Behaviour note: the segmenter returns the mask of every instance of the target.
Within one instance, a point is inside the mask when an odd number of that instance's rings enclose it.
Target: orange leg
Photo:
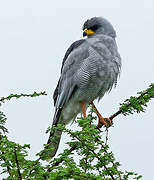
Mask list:
[[[112,123],[111,119],[107,118],[103,118],[102,116],[97,109],[93,102],[91,104],[93,108],[95,108],[97,116],[98,116],[99,120],[98,124],[104,124],[107,128],[107,125],[106,120],[108,122],[111,127]]]
[[[83,102],[81,102],[81,106],[83,114],[83,117],[86,118],[86,110],[85,103]]]

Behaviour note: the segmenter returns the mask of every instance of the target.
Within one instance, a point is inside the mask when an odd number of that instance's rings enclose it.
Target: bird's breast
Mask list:
[[[115,61],[113,61],[110,53],[110,59],[108,54],[109,54],[107,49],[104,50],[104,47],[103,49],[105,53],[101,53],[101,47],[97,48],[98,49],[91,47],[89,49],[89,57],[84,60],[81,66],[78,70],[76,74],[76,82],[78,82],[78,91],[76,94],[77,97],[80,101],[85,100],[90,102],[99,97],[103,95],[112,88],[113,85],[116,81],[118,73],[118,68]]]

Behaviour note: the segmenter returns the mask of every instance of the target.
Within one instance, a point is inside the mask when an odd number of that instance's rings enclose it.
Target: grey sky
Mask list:
[[[10,139],[22,144],[27,143],[31,143],[31,157],[34,158],[34,154],[41,150],[42,146],[47,140],[45,133],[46,128],[51,124],[54,111],[52,94],[58,80],[61,66],[62,59],[66,50],[73,41],[82,38],[82,25],[86,19],[95,16],[101,16],[106,18],[112,23],[116,30],[117,34],[117,42],[122,59],[122,73],[116,89],[112,90],[110,94],[105,96],[97,106],[106,117],[118,110],[119,104],[124,100],[142,89],[146,89],[151,82],[154,82],[154,62],[153,58],[154,46],[154,0],[131,0],[127,1],[119,0],[110,0],[106,1],[100,0],[91,1],[83,0],[74,1],[70,0],[62,1],[58,0],[56,1],[22,0],[16,1],[0,0],[0,72],[0,79],[1,85],[0,92],[0,96],[6,96],[12,93],[31,93],[34,91],[46,91],[49,96],[32,99],[22,99],[9,101],[2,108],[8,119],[7,124],[10,133],[9,135]],[[143,175],[143,180],[148,180],[153,177],[154,145],[154,102],[150,102],[146,112],[138,115],[133,115],[126,117],[120,116],[115,119],[114,128],[110,128],[109,139],[109,144],[117,159],[122,165],[122,169],[138,172]],[[63,136],[61,147],[61,151],[69,137]],[[70,127],[75,129],[75,124]]]

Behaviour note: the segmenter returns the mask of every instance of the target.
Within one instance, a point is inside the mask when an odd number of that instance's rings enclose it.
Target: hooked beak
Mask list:
[[[86,36],[88,36],[94,34],[95,32],[90,29],[85,28],[83,33],[83,37]]]

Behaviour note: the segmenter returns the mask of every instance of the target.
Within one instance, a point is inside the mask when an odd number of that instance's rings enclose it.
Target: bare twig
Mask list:
[[[108,136],[109,132],[107,127],[106,130],[106,134],[105,141],[105,145],[107,145],[108,140]]]
[[[108,153],[103,144],[102,143],[101,148],[105,150],[103,151],[107,154]],[[116,166],[113,160],[111,160],[112,165],[115,167],[116,167]],[[119,180],[123,180],[121,178],[121,175],[118,171]],[[108,129],[107,128],[107,130],[108,130]],[[105,143],[105,145],[106,145],[106,144]]]

